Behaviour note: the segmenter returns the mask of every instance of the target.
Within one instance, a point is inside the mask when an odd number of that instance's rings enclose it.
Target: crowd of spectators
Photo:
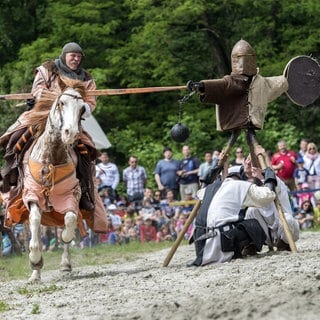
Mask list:
[[[280,178],[285,182],[288,187],[292,201],[293,212],[300,225],[300,229],[309,229],[315,227],[319,227],[320,189],[320,156],[316,144],[308,139],[304,138],[300,140],[299,151],[289,150],[287,147],[286,141],[282,140],[277,143],[278,151],[271,156],[272,167]]]
[[[193,155],[189,146],[182,146],[182,160],[174,160],[171,148],[167,147],[163,149],[163,159],[159,160],[155,166],[153,178],[158,188],[153,189],[148,186],[148,179],[145,168],[138,163],[138,158],[132,155],[128,159],[128,167],[123,170],[122,179],[117,165],[111,162],[107,152],[103,152],[97,161],[96,168],[96,184],[106,210],[106,217],[108,225],[108,232],[97,234],[88,229],[86,238],[77,237],[73,244],[81,248],[88,247],[99,244],[122,245],[132,242],[151,242],[174,241],[191,213],[196,201],[196,194],[206,174],[217,162],[220,152],[216,150],[203,152],[203,162]],[[320,157],[316,144],[305,139],[301,139],[298,151],[288,150],[286,142],[282,140],[277,143],[278,150],[274,153],[269,153],[272,166],[278,176],[286,183],[290,196],[295,217],[299,222],[301,230],[320,226]],[[61,228],[47,227],[42,227],[42,242],[44,251],[55,250],[61,246],[60,238]],[[24,233],[24,225],[17,225],[12,232],[22,251],[28,246],[28,240]],[[235,150],[235,154],[230,156],[230,165],[242,165],[246,157],[243,148],[239,146]],[[6,232],[2,232],[2,254],[7,256],[12,250],[12,244],[9,236]],[[126,194],[119,194],[117,190],[119,183],[124,183]],[[192,223],[185,234],[185,239],[189,239],[193,231]]]

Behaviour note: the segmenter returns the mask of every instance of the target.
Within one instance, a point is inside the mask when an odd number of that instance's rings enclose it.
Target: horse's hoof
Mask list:
[[[41,275],[39,270],[33,270],[31,277],[28,279],[27,283],[31,284],[40,283],[41,281]]]
[[[39,262],[35,263],[34,263],[30,261],[30,266],[32,270],[38,270],[42,269],[44,262],[43,263],[43,258],[41,255],[41,258]]]
[[[36,278],[30,277],[27,282],[29,284],[34,284],[41,283],[41,279],[40,278]]]
[[[63,264],[65,265],[60,265],[60,271],[63,272],[71,272],[72,270],[72,266],[69,264]]]
[[[63,280],[67,280],[71,278],[71,273],[72,269],[70,265],[69,266],[65,265],[66,266],[60,266],[60,278]]]

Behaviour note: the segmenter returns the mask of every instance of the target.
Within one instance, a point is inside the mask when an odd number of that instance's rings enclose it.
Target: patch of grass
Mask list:
[[[0,312],[4,312],[10,310],[10,306],[5,302],[0,300]]]
[[[50,293],[58,291],[63,289],[63,287],[53,284],[53,285],[48,286],[44,286],[33,288],[35,287],[29,287],[25,286],[18,289],[18,293],[22,295],[31,296],[35,295],[35,294],[39,295],[43,293]]]
[[[3,281],[17,279],[26,278],[30,275],[30,271],[28,259],[28,254],[25,253],[21,255],[15,255],[15,254],[8,256],[3,257],[5,256],[0,257],[0,280]]]
[[[314,225],[316,226],[311,227],[313,228],[300,230],[300,232],[319,232],[320,230],[320,226],[318,225]]]
[[[33,305],[32,309],[31,314],[40,314],[40,306],[37,304],[33,304]]]
[[[141,254],[158,251],[163,249],[172,247],[173,242],[162,242],[158,243],[152,242],[147,243],[131,242],[124,245],[109,245],[101,244],[88,248],[81,249],[77,248],[71,248],[71,260],[73,267],[78,267],[109,264],[119,261],[131,261]],[[23,253],[21,256],[17,255],[13,255],[6,257],[0,257],[0,281],[7,281],[21,279],[26,279],[32,274],[29,266],[28,253]],[[44,265],[43,270],[58,270],[61,259],[62,249],[58,249],[57,251],[49,252],[43,252]],[[186,244],[186,241],[182,241],[181,245]]]
[[[30,290],[26,287],[22,287],[17,290],[19,294],[29,296],[30,294]]]

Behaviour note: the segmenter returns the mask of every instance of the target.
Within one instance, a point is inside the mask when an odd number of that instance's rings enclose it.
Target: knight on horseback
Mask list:
[[[0,147],[5,148],[5,164],[1,170],[0,183],[0,192],[5,193],[10,192],[17,187],[20,182],[21,168],[22,158],[31,145],[34,139],[35,133],[33,129],[32,116],[32,108],[35,102],[44,97],[49,96],[51,92],[60,93],[65,89],[65,85],[62,79],[67,78],[83,82],[86,90],[95,90],[96,86],[95,82],[91,74],[82,67],[84,53],[80,45],[74,42],[65,44],[60,55],[57,59],[47,61],[35,69],[35,75],[32,88],[32,93],[34,100],[27,101],[30,110],[23,112],[18,119],[0,138]],[[79,179],[82,193],[79,205],[80,209],[94,213],[96,209],[101,210],[101,206],[95,207],[100,199],[95,199],[94,170],[94,162],[98,155],[98,152],[89,134],[82,129],[79,135],[78,143],[73,147],[78,157],[77,174],[77,178]],[[82,117],[87,118],[96,107],[96,98],[93,96],[85,96],[85,112]],[[94,231],[103,232],[104,228],[103,226],[98,230]]]

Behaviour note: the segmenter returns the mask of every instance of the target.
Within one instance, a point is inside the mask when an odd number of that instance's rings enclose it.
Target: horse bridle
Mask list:
[[[60,100],[63,95],[69,96],[77,100],[84,99],[80,96],[68,93],[66,93],[64,92],[59,95],[58,96],[56,100],[55,110],[58,109],[60,118],[60,122],[61,124],[59,128],[59,130],[61,130],[63,126],[62,108],[62,103],[60,103]],[[48,116],[51,129],[54,130],[54,126],[50,115],[50,112]],[[80,118],[81,120],[81,117]]]

